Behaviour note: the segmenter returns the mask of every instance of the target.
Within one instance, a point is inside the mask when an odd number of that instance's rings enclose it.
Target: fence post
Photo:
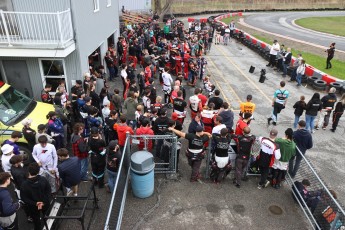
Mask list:
[[[60,12],[57,12],[56,16],[57,16],[58,27],[60,40],[60,44],[62,47],[63,43],[63,35],[62,31],[61,18]]]
[[[7,25],[4,14],[3,10],[0,10],[1,19],[3,23],[4,28],[6,35],[7,40],[8,42],[8,46],[11,47],[12,47],[12,46],[9,33]]]

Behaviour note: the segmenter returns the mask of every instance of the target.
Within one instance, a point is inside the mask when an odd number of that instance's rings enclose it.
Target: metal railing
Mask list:
[[[170,144],[170,151],[167,156],[166,161],[161,161],[155,158],[155,173],[176,173],[177,161],[177,137],[174,135],[156,135],[152,136],[144,135],[131,135],[130,136],[128,132],[124,147],[114,188],[110,204],[105,225],[104,230],[113,230],[121,228],[121,223],[124,210],[127,193],[130,171],[130,158],[132,153],[138,149],[137,146],[138,142],[134,141],[141,139],[144,141],[144,149],[148,149],[148,142],[154,140],[162,140],[164,144]],[[168,141],[170,143],[164,143],[164,141]]]
[[[345,229],[345,213],[343,208],[333,196],[330,191],[314,169],[312,165],[301,152],[297,147],[296,158],[300,158],[300,165],[297,172],[295,176],[293,177],[288,173],[286,177],[286,182],[290,185],[293,190],[293,196],[302,209],[302,210],[310,223],[314,229],[325,229],[330,230]],[[306,199],[302,197],[301,193],[299,193],[296,184],[305,179],[309,180],[310,186],[306,187],[309,193],[308,198]]]
[[[53,13],[47,12],[48,13],[32,12],[13,12],[0,10],[0,45],[5,44],[9,46],[22,45],[32,46],[35,45],[54,45],[58,47],[64,47],[65,44],[73,39],[73,29],[70,9],[65,10],[65,11]]]

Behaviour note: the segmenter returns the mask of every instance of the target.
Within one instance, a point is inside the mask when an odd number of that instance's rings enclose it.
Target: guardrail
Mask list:
[[[73,29],[70,8],[65,11],[53,13],[27,12],[13,12],[0,10],[0,44],[6,44],[10,47],[16,45],[55,45],[59,47],[63,47],[68,42],[73,39]]]
[[[155,174],[162,173],[171,174],[176,173],[177,167],[178,158],[177,151],[177,136],[173,135],[155,135],[151,136],[147,135],[131,135],[130,136],[128,132],[125,144],[123,150],[118,172],[109,208],[105,225],[104,230],[109,230],[120,229],[124,210],[127,193],[130,171],[130,158],[133,150],[135,150],[134,146],[139,143],[139,140],[142,139],[144,145],[144,149],[148,149],[148,141],[153,140],[162,141],[162,144],[167,144],[170,148],[170,153],[164,152],[165,156],[166,156],[165,161],[160,161],[155,160]],[[168,141],[170,143],[164,143],[164,141]],[[133,148],[132,150],[131,145]]]

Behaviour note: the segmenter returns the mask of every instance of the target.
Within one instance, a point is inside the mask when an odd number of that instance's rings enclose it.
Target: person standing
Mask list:
[[[88,170],[88,145],[86,139],[83,138],[82,135],[84,131],[84,124],[80,123],[76,123],[73,127],[73,133],[71,137],[72,149],[73,153],[78,159],[80,163],[80,170],[81,180],[87,182],[88,180],[87,174]]]
[[[72,195],[74,196],[78,196],[78,186],[81,181],[80,168],[80,163],[77,157],[69,157],[69,153],[67,149],[66,148],[62,148],[56,151],[59,159],[62,162],[58,165],[59,177],[61,178],[63,186],[65,186],[67,191],[67,196],[74,194]]]
[[[144,118],[141,123],[141,125],[136,131],[136,135],[138,135],[153,136],[154,134],[153,130],[151,129],[150,122],[149,118]],[[138,145],[138,149],[141,150],[143,150],[145,146],[147,150],[147,151],[151,152],[153,147],[152,140],[153,139],[147,139],[146,144],[144,138],[139,138],[140,143]]]
[[[280,89],[276,90],[274,94],[274,96],[272,100],[272,105],[273,109],[271,117],[268,118],[268,125],[270,125],[270,123],[273,119],[273,125],[276,125],[277,123],[278,118],[278,114],[284,109],[287,102],[287,100],[289,96],[289,91],[284,88],[285,86],[285,81],[281,81],[280,84]]]
[[[335,94],[336,90],[333,86],[331,89],[330,87],[329,93],[321,98],[322,106],[322,110],[319,117],[318,123],[315,127],[316,130],[318,130],[321,126],[323,130],[326,130],[327,125],[328,126],[330,115],[334,107],[334,105],[337,100],[337,98]]]
[[[10,185],[11,181],[11,174],[7,172],[0,172],[0,229],[9,230],[17,230],[18,228],[18,219],[16,213],[18,209],[19,211],[20,206],[20,202],[13,202],[11,195],[7,187]]]
[[[21,193],[21,197],[22,199],[28,207],[28,211],[31,218],[32,217],[34,224],[34,230],[41,230],[43,226],[41,219],[41,212],[44,216],[48,209],[51,199],[51,187],[47,179],[39,175],[40,167],[36,162],[30,164],[28,168],[29,176],[27,180],[22,184]]]
[[[243,135],[244,128],[249,126],[247,125],[250,123],[251,115],[250,113],[244,113],[244,117],[239,117],[239,119],[236,125],[235,134],[238,135]]]
[[[269,184],[270,183],[267,179],[269,172],[269,170],[272,166],[275,159],[279,160],[281,156],[279,146],[275,142],[278,132],[276,129],[272,129],[269,134],[269,138],[264,137],[260,137],[259,140],[261,146],[259,155],[258,164],[260,169],[261,175],[260,181],[258,185],[258,189],[266,188]]]
[[[319,111],[321,111],[322,107],[322,103],[320,99],[320,94],[318,93],[314,93],[312,97],[308,103],[307,102],[306,111],[306,129],[313,133],[315,132],[314,127],[314,121]]]
[[[133,130],[136,126],[136,122],[135,113],[137,108],[138,102],[133,91],[132,91],[130,92],[129,93],[129,97],[125,100],[124,105],[124,109],[126,109],[127,110],[126,115],[127,120],[127,124],[132,126]]]
[[[92,127],[94,128],[91,128],[91,136],[88,141],[89,148],[90,150],[89,152],[91,160],[92,175],[94,182],[95,185],[98,185],[99,189],[104,187],[104,178],[106,162],[105,149],[106,145],[104,140],[103,140],[96,127]]]
[[[20,152],[19,147],[16,143],[19,139],[23,137],[22,133],[18,131],[14,131],[11,133],[11,137],[3,142],[3,144],[8,144],[12,146],[13,146],[14,150],[13,148],[13,153],[16,155],[20,155]]]
[[[235,27],[235,23],[234,20],[232,20],[229,25],[230,31],[230,38],[233,38],[234,36]]]
[[[5,145],[1,146],[1,150],[2,154],[1,159],[1,165],[4,172],[10,172],[11,167],[10,160],[15,154],[13,153],[14,147],[12,145],[8,144],[3,144]]]
[[[167,116],[167,109],[163,108],[164,109],[161,109],[160,115],[155,121],[153,126],[153,130],[155,135],[164,135],[164,130],[168,128],[169,124],[169,119]],[[155,151],[156,157],[161,157],[162,155],[160,151],[161,151],[161,147],[163,143],[163,139],[158,139],[156,142],[156,147]]]
[[[274,141],[279,145],[281,155],[280,159],[275,159],[275,160],[272,167],[273,168],[273,172],[272,185],[275,189],[279,189],[281,186],[281,182],[283,178],[285,178],[286,173],[288,168],[288,164],[290,160],[290,159],[295,158],[294,157],[296,153],[296,145],[294,141],[293,140],[293,130],[289,127],[285,132],[285,137],[283,138],[278,138]]]
[[[107,189],[108,187],[110,193],[112,193],[114,190],[115,185],[118,172],[121,160],[122,155],[121,154],[120,147],[117,140],[113,140],[111,141],[110,142],[107,151],[107,163],[106,167],[108,175],[108,182]]]
[[[283,57],[283,72],[282,77],[286,77],[287,73],[287,69],[290,65],[292,57],[291,48],[287,48],[287,51]]]
[[[270,54],[269,63],[265,66],[270,67],[274,68],[272,67],[274,67],[276,63],[276,59],[277,55],[280,50],[280,46],[277,40],[274,40],[272,45],[270,49]]]
[[[244,117],[244,113],[250,113],[252,116],[253,118],[253,114],[255,110],[256,106],[252,101],[252,96],[250,93],[246,98],[246,102],[242,102],[240,105],[240,116]]]
[[[47,119],[49,119],[48,122],[48,129],[51,135],[55,141],[55,145],[56,149],[59,149],[63,147],[64,143],[63,144],[64,132],[64,127],[62,121],[57,117],[57,113],[54,111],[50,111],[46,116]]]
[[[327,58],[326,65],[326,69],[332,68],[332,65],[330,61],[333,59],[335,51],[335,44],[337,43],[331,43],[330,48],[325,51],[326,53],[327,51]]]
[[[41,92],[41,98],[42,102],[50,104],[53,104],[53,99],[51,95],[50,94],[51,89],[52,91],[52,86],[50,84],[46,84],[44,88]]]
[[[51,192],[53,193],[57,192],[58,189],[56,181],[58,180],[57,175],[58,173],[57,168],[58,156],[57,158],[56,148],[51,144],[47,143],[48,141],[47,137],[45,136],[40,136],[38,139],[39,144],[35,144],[32,154],[34,159],[40,168],[40,175],[41,175],[47,179],[51,187]]]
[[[223,104],[221,108],[218,112],[218,116],[222,117],[224,123],[226,127],[229,131],[230,133],[233,129],[234,119],[234,114],[229,107],[230,107],[229,103],[227,102],[223,102]]]
[[[298,122],[298,128],[297,130],[293,132],[293,139],[296,144],[297,148],[296,149],[296,153],[295,157],[294,157],[289,160],[289,164],[288,171],[291,177],[294,178],[299,168],[301,160],[302,160],[302,155],[306,155],[305,154],[307,150],[312,148],[313,146],[313,142],[311,133],[306,129],[306,123],[303,119]]]
[[[21,123],[23,126],[22,132],[25,139],[28,143],[29,150],[31,150],[32,151],[34,146],[36,143],[36,138],[35,140],[36,135],[36,131],[30,127],[32,122],[32,119],[30,118],[26,118],[22,120]],[[32,159],[30,159],[31,162]],[[31,158],[31,156],[29,157]]]
[[[188,102],[191,112],[191,119],[194,119],[197,114],[201,112],[203,108],[202,107],[202,103],[198,96],[198,95],[200,92],[200,88],[196,88],[194,91],[194,95],[189,98],[189,104]]]
[[[237,147],[237,152],[236,161],[235,166],[236,164],[235,178],[233,182],[237,188],[240,188],[243,172],[246,168],[247,167],[253,145],[256,139],[255,135],[250,134],[251,130],[248,126],[243,129],[243,134],[239,135],[234,135],[231,137],[235,140]]]
[[[118,123],[114,124],[114,130],[117,132],[118,136],[118,143],[122,152],[126,141],[126,133],[129,132],[129,134],[133,135],[134,133],[133,129],[129,126],[126,123],[126,115],[124,114],[123,113],[120,117],[120,123]]]
[[[301,86],[302,77],[305,73],[306,66],[304,58],[302,61],[301,59],[301,63],[298,67],[296,71],[297,75],[296,78],[297,82],[297,86]]]
[[[333,120],[331,132],[335,132],[336,128],[337,128],[340,117],[343,115],[345,108],[345,93],[343,94],[342,94],[341,98],[337,104],[336,103],[335,110],[333,112],[333,117],[332,122]]]
[[[209,139],[212,135],[209,133],[203,132],[203,127],[199,126],[196,129],[196,134],[190,133],[185,133],[175,129],[173,127],[169,127],[169,130],[174,132],[177,135],[188,140],[189,144],[186,153],[188,160],[188,164],[192,167],[192,171],[191,175],[190,182],[195,182],[201,179],[201,175],[199,171],[200,169],[201,163],[206,153],[204,149],[204,145]]]
[[[208,104],[213,103],[214,103],[215,107],[214,106],[214,110],[219,110],[223,104],[223,99],[219,97],[220,93],[220,92],[217,88],[214,93],[214,96],[211,98],[210,99],[209,97]]]
[[[162,89],[164,93],[164,103],[167,104],[169,103],[170,96],[171,92],[171,85],[173,81],[170,74],[168,73],[169,67],[165,66],[162,75],[163,84]]]
[[[305,98],[306,97],[302,95],[301,97],[300,95],[300,100],[296,102],[293,106],[294,110],[295,108],[294,115],[295,113],[295,118],[293,128],[296,129],[297,127],[297,126],[300,116],[302,116],[303,113],[306,108]]]

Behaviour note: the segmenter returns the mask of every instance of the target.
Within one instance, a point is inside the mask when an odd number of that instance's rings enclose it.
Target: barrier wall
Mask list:
[[[306,64],[306,68],[305,75],[309,77],[313,76],[324,81],[329,85],[330,83],[335,82],[342,83],[345,87],[345,81],[342,80],[329,75],[321,71],[310,65]],[[247,33],[242,30],[243,33],[246,40],[249,40],[252,44],[256,46],[260,45],[262,49],[269,50],[271,46],[271,45],[261,41],[248,33]],[[242,12],[237,12],[239,13],[230,13],[222,15],[219,16],[214,19],[216,22],[220,23],[225,26],[227,26],[228,25],[221,21],[221,19],[228,18],[234,16],[242,16]],[[291,65],[292,64],[293,64],[296,58],[297,57],[292,57]],[[239,34],[239,32],[238,28],[234,31]]]

